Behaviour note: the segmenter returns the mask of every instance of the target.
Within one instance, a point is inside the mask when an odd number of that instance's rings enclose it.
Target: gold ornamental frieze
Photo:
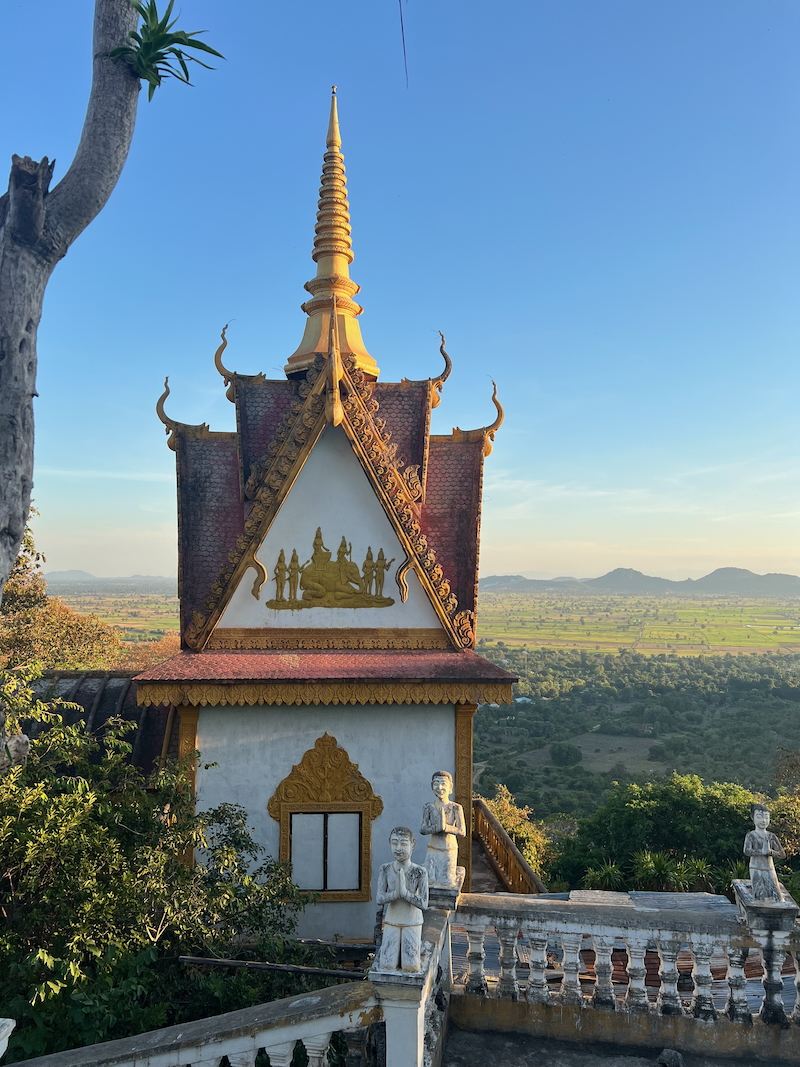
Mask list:
[[[298,610],[315,607],[334,608],[380,608],[394,605],[394,599],[384,595],[385,578],[395,560],[387,559],[382,547],[374,557],[371,545],[361,566],[352,560],[352,543],[343,535],[334,561],[331,551],[325,546],[320,526],[313,540],[311,558],[300,564],[297,548],[293,548],[288,564],[285,549],[281,548],[273,571],[275,586],[275,598],[267,602],[267,607],[274,610]]]

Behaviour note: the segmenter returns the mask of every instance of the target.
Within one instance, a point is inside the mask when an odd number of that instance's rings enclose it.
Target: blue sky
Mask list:
[[[789,0],[513,0],[493,5],[467,0],[408,0],[404,5],[410,78],[405,87],[396,0],[282,4],[183,0],[181,26],[201,30],[228,57],[215,72],[198,71],[193,90],[172,82],[141,103],[131,158],[111,201],[58,267],[48,289],[39,340],[35,533],[51,569],[82,568],[97,574],[176,573],[174,462],[153,409],[166,373],[173,388],[168,410],[178,420],[232,429],[233,411],[211,362],[221,325],[232,319],[226,362],[238,371],[277,376],[302,334],[302,285],[313,273],[310,251],[330,84],[338,83],[364,336],[387,381],[439,372],[436,329],[445,331],[455,368],[435,417],[436,432],[482,425],[492,418],[489,377],[495,377],[508,415],[487,464],[481,572],[594,575],[621,565],[674,577],[697,576],[723,564],[800,573],[798,432],[798,149],[800,8]],[[88,87],[92,4],[87,0],[3,0],[0,145],[5,154],[55,155],[62,176],[78,140]]]

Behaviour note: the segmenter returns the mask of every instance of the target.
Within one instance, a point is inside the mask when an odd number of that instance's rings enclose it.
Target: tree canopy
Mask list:
[[[113,627],[106,626],[94,615],[78,614],[59,599],[47,596],[45,578],[41,571],[42,554],[37,551],[29,524],[25,529],[22,545],[5,586],[0,604],[0,665],[8,669],[35,663],[42,669],[105,669],[116,665],[121,658],[122,647],[119,635]]]
[[[251,971],[231,975],[187,973],[177,955],[230,956],[248,949],[258,958],[280,958],[304,900],[291,881],[288,865],[269,859],[251,837],[243,808],[227,804],[196,816],[184,766],[168,766],[149,782],[129,761],[131,747],[124,737],[131,724],[110,721],[101,742],[86,733],[82,724],[64,725],[61,703],[38,702],[21,672],[0,676],[0,698],[8,709],[10,725],[38,724],[28,761],[0,777],[0,1015],[19,1021],[10,1043],[8,1063],[273,999],[302,987],[268,973]],[[196,848],[196,863],[186,862]]]
[[[3,387],[0,391],[0,586],[4,585],[17,555],[27,520],[32,486],[34,433],[33,399],[36,395],[37,337],[44,296],[52,271],[81,233],[105,206],[124,168],[134,132],[141,78],[149,82],[150,98],[165,76],[172,76],[188,83],[187,61],[200,62],[185,49],[220,55],[194,34],[176,30],[170,19],[173,0],[161,16],[155,0],[131,4],[129,0],[95,0],[92,48],[92,83],[81,138],[71,164],[61,181],[50,190],[56,162],[44,157],[39,163],[27,156],[13,155],[8,191],[0,197],[0,360],[3,364]]]

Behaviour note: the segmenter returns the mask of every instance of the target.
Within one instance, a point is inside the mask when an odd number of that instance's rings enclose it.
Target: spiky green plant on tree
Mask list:
[[[114,48],[110,53],[112,59],[125,61],[137,77],[148,83],[148,100],[152,100],[155,91],[166,77],[174,77],[185,84],[190,85],[188,62],[194,62],[207,69],[214,69],[196,57],[186,53],[184,49],[195,49],[220,58],[224,58],[221,53],[197,38],[202,31],[174,31],[177,19],[169,22],[175,0],[169,0],[164,16],[159,15],[156,0],[147,0],[146,3],[133,2],[132,6],[138,13],[142,20],[139,28],[129,33],[129,38],[135,43]]]

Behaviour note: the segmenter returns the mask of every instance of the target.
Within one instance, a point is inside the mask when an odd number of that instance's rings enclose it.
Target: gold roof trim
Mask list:
[[[429,386],[429,402],[431,409],[440,405],[442,389],[452,371],[452,361],[445,348],[446,342],[445,336],[441,331],[437,331],[441,339],[440,352],[445,362],[444,370],[437,376],[418,381],[414,381],[407,378],[401,378],[400,386],[409,386],[415,384],[422,384],[426,382]]]
[[[473,611],[459,611],[458,601],[420,527],[419,480],[413,467],[405,470],[382,420],[378,417],[379,405],[373,394],[372,386],[351,355],[342,358],[341,379],[333,384],[329,360],[318,355],[299,386],[298,396],[289,409],[263,460],[254,466],[245,485],[245,498],[254,501],[243,530],[229,556],[228,563],[213,583],[204,603],[207,612],[195,611],[184,631],[184,640],[193,650],[203,649],[238,584],[266,536],[276,514],[326,424],[327,390],[336,389],[342,405],[342,426],[404,550],[406,559],[396,577],[403,601],[407,596],[406,574],[413,569],[426,592],[443,627],[455,648],[473,647],[475,639]]]
[[[301,760],[279,784],[266,806],[271,818],[280,820],[283,804],[293,805],[312,801],[322,805],[341,801],[365,803],[368,816],[373,820],[381,814],[384,807],[382,799],[375,794],[372,786],[359,769],[358,764],[352,762],[347,751],[338,744],[337,740],[326,732],[314,742],[314,747],[306,751]]]
[[[473,682],[353,682],[331,681],[308,683],[261,682],[249,683],[159,682],[137,682],[137,701],[139,705],[155,706],[164,705],[182,706],[335,705],[450,704],[513,703],[512,683],[508,682],[477,683]]]
[[[250,650],[261,649],[284,650],[303,649],[310,650],[345,649],[444,650],[452,648],[452,643],[445,631],[438,628],[325,628],[231,628],[214,629],[206,645],[208,650]]]
[[[158,417],[165,427],[165,431],[168,436],[167,445],[173,451],[177,450],[177,436],[196,439],[200,438],[235,439],[237,433],[230,431],[211,431],[208,424],[186,424],[175,421],[166,414],[164,404],[170,393],[167,376],[164,385],[164,391],[157,401],[156,412]]]

